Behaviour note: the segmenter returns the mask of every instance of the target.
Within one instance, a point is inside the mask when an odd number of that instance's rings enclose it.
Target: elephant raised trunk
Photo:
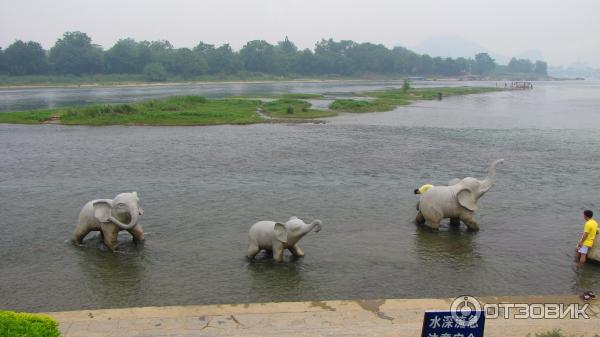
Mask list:
[[[315,232],[317,232],[321,231],[322,227],[322,222],[320,220],[316,219],[311,223],[311,224],[314,229]]]
[[[481,194],[480,196],[487,192],[492,187],[495,182],[496,176],[496,169],[497,165],[503,163],[505,159],[498,159],[490,164],[488,171],[488,175],[486,177],[482,182],[480,190]]]

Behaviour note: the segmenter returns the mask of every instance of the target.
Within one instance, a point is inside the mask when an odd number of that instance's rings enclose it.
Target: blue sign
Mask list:
[[[480,310],[478,311],[470,310],[467,312],[460,311],[429,311],[425,312],[422,333],[422,337],[484,337],[485,312]]]

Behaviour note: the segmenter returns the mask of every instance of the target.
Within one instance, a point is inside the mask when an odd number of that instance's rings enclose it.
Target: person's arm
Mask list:
[[[578,249],[582,246],[584,241],[587,239],[588,233],[589,232],[584,232],[580,241],[577,247]]]

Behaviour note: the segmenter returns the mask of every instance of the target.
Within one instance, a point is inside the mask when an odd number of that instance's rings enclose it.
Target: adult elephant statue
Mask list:
[[[133,236],[134,241],[140,241],[144,240],[144,234],[142,229],[138,222],[139,216],[143,214],[143,210],[139,205],[139,198],[137,192],[119,194],[113,199],[99,199],[90,201],[84,205],[79,215],[79,222],[73,234],[73,241],[80,244],[88,233],[92,231],[100,231],[105,245],[111,250],[115,249],[117,242],[117,238],[119,231],[126,230]]]
[[[495,182],[496,172],[496,168],[498,164],[503,163],[503,158],[492,162],[489,168],[487,177],[481,180],[470,177],[465,178],[461,180],[455,179],[449,182],[449,186],[437,186],[433,187],[426,192],[422,194],[417,207],[418,212],[415,220],[417,224],[423,225],[424,224],[433,229],[438,229],[442,219],[447,218],[451,218],[451,224],[456,225],[462,221],[471,230],[478,230],[479,226],[474,217],[474,213],[477,209],[477,201],[487,192],[488,192]]]
[[[315,220],[308,224],[294,216],[289,219],[285,224],[279,223],[272,221],[261,221],[254,224],[249,231],[249,239],[250,243],[248,248],[247,257],[251,259],[261,250],[265,250],[272,251],[274,259],[278,262],[282,262],[284,249],[288,249],[295,257],[301,257],[305,255],[298,245],[298,241],[312,230],[318,232],[322,229],[322,224],[320,220]]]

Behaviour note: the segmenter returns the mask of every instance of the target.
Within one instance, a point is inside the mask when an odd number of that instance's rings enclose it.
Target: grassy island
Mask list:
[[[498,88],[482,87],[442,87],[438,88],[425,88],[402,90],[404,89],[396,89],[368,92],[361,94],[368,99],[338,99],[331,103],[329,108],[336,111],[347,112],[356,112],[360,113],[367,112],[375,112],[388,111],[392,110],[398,106],[406,105],[416,100],[429,100],[440,99],[444,97],[460,95],[484,93],[502,90]]]
[[[161,99],[153,99],[133,103],[93,105],[41,110],[37,110],[0,113],[0,123],[31,124],[100,125],[198,125],[245,124],[272,122],[307,121],[316,118],[335,116],[339,112],[369,112],[388,111],[416,100],[430,100],[450,96],[492,92],[506,89],[477,87],[442,87],[440,88],[410,89],[394,89],[366,92],[356,95],[365,99],[336,99],[329,105],[329,109],[314,109],[308,100],[329,99],[322,94],[311,94],[293,93],[274,96],[265,95],[260,97],[235,97],[224,99],[209,99],[199,96],[178,96]]]

